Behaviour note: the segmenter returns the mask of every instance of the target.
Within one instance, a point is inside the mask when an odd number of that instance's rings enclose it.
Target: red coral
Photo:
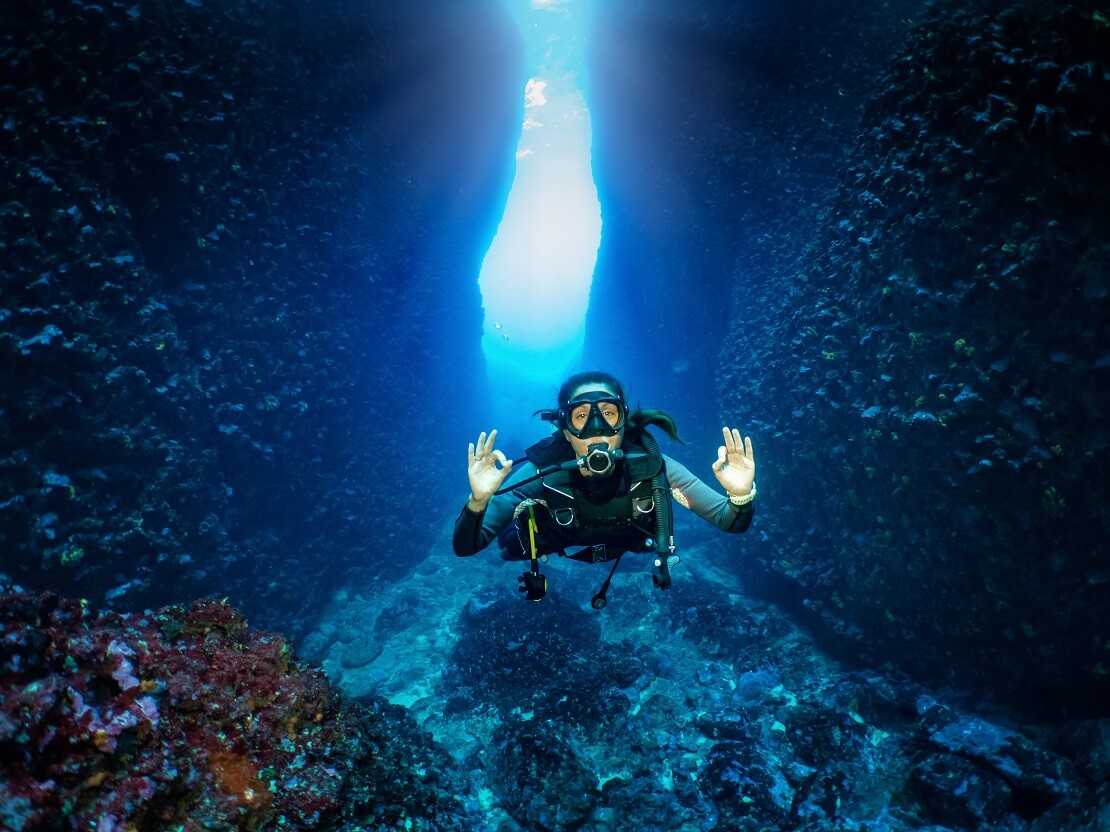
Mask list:
[[[225,749],[218,748],[209,751],[208,756],[209,769],[219,787],[234,801],[244,806],[267,807],[272,803],[272,796],[267,784],[260,779],[257,767],[246,754],[233,752]]]
[[[65,816],[70,828],[111,828],[252,829],[311,829],[336,811],[342,786],[351,769],[349,737],[358,737],[356,720],[321,673],[294,661],[289,647],[281,637],[250,631],[242,616],[224,602],[206,600],[145,614],[90,614],[81,602],[16,592],[0,593],[0,757],[4,763],[5,802],[25,807],[22,827],[28,832]]]

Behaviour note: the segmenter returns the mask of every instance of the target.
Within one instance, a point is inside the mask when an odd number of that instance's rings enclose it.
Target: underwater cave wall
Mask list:
[[[687,442],[709,441],[714,446],[687,461],[700,468],[715,456],[720,416],[706,392],[716,387],[716,358],[728,330],[734,292],[754,293],[768,284],[770,265],[779,250],[800,248],[835,182],[844,149],[854,135],[860,109],[918,4],[872,0],[853,2],[695,0],[679,4],[663,0],[618,0],[597,4],[590,51],[589,92],[594,135],[594,168],[605,223],[589,308],[586,363],[612,369],[630,382],[633,397],[675,413]]]
[[[0,192],[2,279],[0,290],[0,568],[22,584],[129,610],[186,601],[203,594],[226,596],[261,624],[290,631],[332,585],[401,574],[427,549],[439,528],[397,507],[443,503],[447,486],[438,457],[450,449],[419,444],[450,421],[450,399],[477,394],[466,386],[477,365],[480,305],[475,280],[512,147],[517,100],[511,23],[497,2],[411,4],[401,13],[390,3],[255,2],[235,3],[8,3],[0,27]]]
[[[870,99],[837,192],[811,245],[738,309],[757,312],[736,315],[721,359],[720,402],[726,418],[754,425],[760,448],[760,515],[738,562],[750,584],[799,609],[832,643],[870,661],[888,661],[937,683],[977,689],[1009,702],[1056,715],[1064,708],[1105,713],[1110,678],[1110,554],[1107,541],[1110,282],[1110,97],[1110,25],[1093,4],[964,4],[933,5]]]

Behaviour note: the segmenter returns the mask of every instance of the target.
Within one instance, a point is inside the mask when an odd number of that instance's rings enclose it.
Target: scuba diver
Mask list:
[[[459,557],[473,556],[497,538],[503,559],[529,561],[532,568],[517,580],[527,600],[542,600],[548,584],[538,565],[549,553],[591,563],[614,561],[607,579],[591,601],[595,610],[605,607],[607,589],[624,553],[653,553],[653,584],[663,590],[671,584],[670,568],[675,565],[672,500],[728,533],[742,533],[750,527],[754,513],[755,463],[751,439],[726,426],[712,471],[726,494],[722,496],[673,459],[661,453],[647,426],[657,426],[679,442],[675,420],[663,411],[638,408],[630,413],[620,381],[605,372],[586,372],[569,377],[559,389],[557,409],[536,411],[538,416],[555,424],[556,432],[524,451],[528,461],[514,472],[514,462],[494,446],[498,431],[484,432],[467,448],[470,494],[454,525],[453,549]],[[570,548],[585,547],[568,554]]]

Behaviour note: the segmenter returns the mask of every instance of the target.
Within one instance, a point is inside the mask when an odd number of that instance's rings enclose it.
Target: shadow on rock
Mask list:
[[[643,666],[625,650],[602,644],[599,623],[588,612],[550,593],[541,603],[527,603],[517,598],[501,597],[502,589],[481,591],[466,604],[459,618],[460,637],[452,653],[443,682],[448,710],[468,709],[480,704],[491,704],[504,713],[518,709],[539,719],[571,719],[579,724],[605,722],[628,710],[629,700],[619,691],[637,681]]]
[[[586,820],[597,798],[596,778],[588,767],[579,760],[572,746],[554,732],[534,723],[503,725],[495,734],[492,753],[487,767],[492,786],[505,810],[519,823],[527,829],[547,830],[577,828]]]

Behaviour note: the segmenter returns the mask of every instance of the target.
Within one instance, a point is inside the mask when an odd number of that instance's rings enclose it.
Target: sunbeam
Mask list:
[[[494,401],[497,414],[511,420],[515,411],[527,412],[541,404],[549,388],[580,361],[586,311],[601,232],[601,213],[591,167],[589,114],[581,82],[587,19],[585,0],[511,0],[511,9],[524,41],[528,78],[524,88],[523,126],[516,154],[516,174],[498,230],[483,263],[479,280],[485,315],[483,345],[494,390],[513,392]]]

